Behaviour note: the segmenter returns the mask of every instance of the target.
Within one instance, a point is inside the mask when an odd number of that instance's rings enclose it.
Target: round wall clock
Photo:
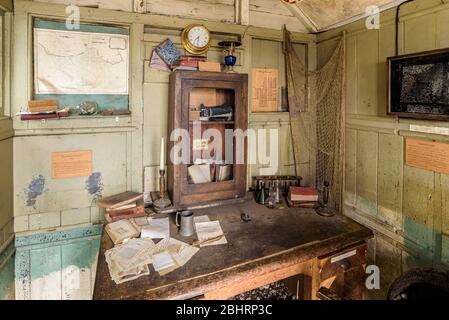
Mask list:
[[[193,24],[186,27],[182,32],[181,36],[183,47],[190,53],[197,55],[201,55],[207,52],[211,44],[211,39],[209,30],[205,26],[198,24]]]

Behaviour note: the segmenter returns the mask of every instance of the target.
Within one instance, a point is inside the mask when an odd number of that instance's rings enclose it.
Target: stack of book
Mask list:
[[[289,205],[293,207],[298,207],[311,208],[315,207],[318,201],[318,193],[316,189],[308,187],[301,187],[293,186],[289,188],[289,192],[287,200]]]
[[[36,120],[56,118],[66,117],[70,116],[69,115],[68,109],[58,110],[58,104],[56,100],[31,100],[28,104],[28,112],[21,112],[16,115],[20,116],[22,121],[29,120]]]
[[[125,192],[120,194],[99,200],[96,204],[100,207],[105,208],[105,217],[108,222],[113,222],[121,220],[126,219],[141,217],[145,216],[145,210],[143,200],[143,196],[141,193],[133,192]]]
[[[204,62],[208,59],[204,56],[196,56],[182,55],[177,63],[176,63],[172,66],[174,71],[175,70],[189,70],[194,71],[198,70],[199,66],[199,62]]]

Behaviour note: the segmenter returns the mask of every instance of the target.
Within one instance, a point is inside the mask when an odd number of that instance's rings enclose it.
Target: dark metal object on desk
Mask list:
[[[253,180],[255,180],[257,186],[262,182],[266,183],[266,185],[270,185],[276,181],[278,181],[279,185],[279,186],[283,186],[283,190],[281,190],[284,196],[287,196],[289,191],[290,186],[300,186],[301,184],[302,177],[298,176],[282,175],[268,175],[266,176],[255,176],[254,175]]]
[[[322,216],[329,217],[330,217],[334,216],[337,212],[336,210],[331,208],[328,206],[329,196],[329,187],[330,185],[328,181],[324,181],[323,194],[323,203],[319,206],[316,209],[316,213]]]
[[[165,208],[171,205],[171,202],[165,192],[165,170],[159,170],[160,175],[159,180],[159,199],[153,202],[154,207],[161,209],[161,208]]]
[[[256,202],[260,204],[265,205],[268,197],[267,191],[265,188],[265,183],[263,182],[262,181],[260,185],[261,185],[256,198]]]
[[[247,223],[251,221],[251,217],[249,216],[250,215],[244,212],[242,212],[241,214],[241,218],[244,222],[248,222]]]

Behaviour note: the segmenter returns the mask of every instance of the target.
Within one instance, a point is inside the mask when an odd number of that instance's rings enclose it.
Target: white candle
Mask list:
[[[164,137],[161,138],[160,153],[160,170],[165,170],[164,149]]]

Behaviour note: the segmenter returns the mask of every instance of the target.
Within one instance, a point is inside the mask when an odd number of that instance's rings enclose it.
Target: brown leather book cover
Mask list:
[[[107,212],[111,218],[117,217],[120,216],[128,216],[138,214],[144,214],[145,212],[144,207],[142,206],[136,206],[138,207],[127,209],[119,210],[107,211]]]
[[[145,211],[143,207],[140,207],[140,209],[133,210],[129,210],[129,211],[130,212],[112,216],[110,215],[112,214],[108,213],[110,218],[113,222],[121,220],[126,219],[136,218],[145,216]]]
[[[115,209],[125,205],[131,203],[135,202],[143,198],[143,197],[142,193],[132,192],[133,191],[128,191],[123,193],[102,199],[97,202],[97,206],[108,209]]]

